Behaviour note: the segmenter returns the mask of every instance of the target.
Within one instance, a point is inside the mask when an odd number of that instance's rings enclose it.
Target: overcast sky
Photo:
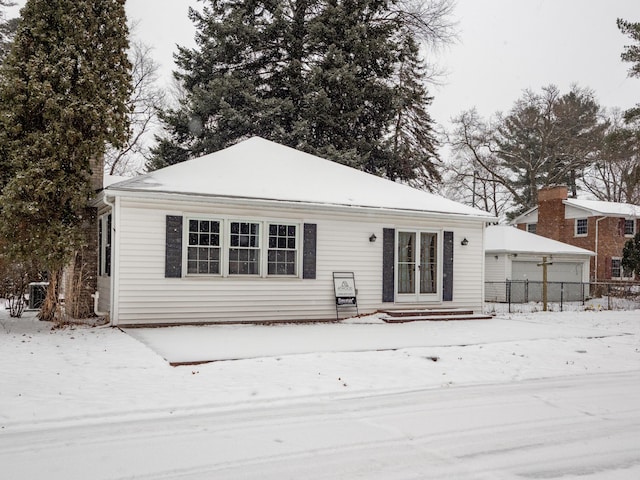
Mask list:
[[[526,87],[539,91],[543,86],[553,83],[565,94],[573,83],[593,89],[602,106],[628,108],[640,102],[640,79],[627,78],[628,65],[619,61],[623,46],[630,41],[617,30],[616,18],[620,17],[630,21],[640,21],[640,0],[457,0],[454,16],[458,23],[459,41],[439,54],[438,62],[448,73],[441,86],[432,86],[431,91],[435,98],[431,111],[437,122],[444,123],[463,110],[476,106],[481,114],[487,116],[497,111],[507,111]],[[193,47],[194,27],[186,15],[189,5],[198,7],[202,4],[195,0],[126,0],[129,19],[139,22],[134,34],[154,49],[154,58],[161,64],[163,78],[168,83],[173,65],[172,55],[176,44]]]

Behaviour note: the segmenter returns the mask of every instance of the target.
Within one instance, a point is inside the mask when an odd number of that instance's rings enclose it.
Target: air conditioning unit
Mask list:
[[[44,301],[49,283],[47,282],[33,282],[29,284],[29,299],[28,308],[34,310],[39,310],[41,307]]]

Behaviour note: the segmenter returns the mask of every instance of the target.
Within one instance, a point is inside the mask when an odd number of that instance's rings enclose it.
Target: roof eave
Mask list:
[[[374,212],[401,213],[405,215],[430,216],[440,218],[470,219],[486,222],[492,222],[497,221],[497,217],[490,215],[458,213],[452,212],[441,212],[425,210],[406,209],[331,203],[320,203],[300,201],[236,196],[227,196],[165,191],[150,191],[142,189],[126,188],[109,188],[102,190],[103,195],[116,196],[126,196],[132,198],[148,198],[198,201],[203,203],[215,201],[219,203],[236,204],[241,201],[243,205],[252,204],[266,206],[285,206],[299,208],[311,208],[315,210],[337,210],[342,211],[348,209],[366,212]]]
[[[533,212],[538,209],[538,206],[535,206],[526,211],[520,215],[509,222],[509,225],[515,225],[519,223],[521,223],[520,220]]]

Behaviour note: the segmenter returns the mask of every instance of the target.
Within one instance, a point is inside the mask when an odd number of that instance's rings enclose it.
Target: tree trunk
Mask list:
[[[76,252],[75,256],[67,271],[67,278],[65,286],[65,308],[66,314],[75,319],[84,319],[94,316],[93,302],[92,295],[97,290],[98,247],[97,230],[96,226],[97,210],[91,207],[86,207],[84,217],[85,219],[82,226],[84,238],[86,246]]]
[[[38,314],[38,318],[42,321],[49,321],[60,325],[65,322],[65,317],[59,297],[59,290],[60,280],[62,273],[61,269],[49,272],[49,284],[46,295],[39,313]]]

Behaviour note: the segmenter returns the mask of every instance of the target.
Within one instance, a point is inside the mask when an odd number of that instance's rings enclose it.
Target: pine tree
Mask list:
[[[640,278],[640,232],[635,235],[633,239],[628,240],[625,244],[623,250],[622,266],[625,272],[629,272],[633,274],[638,278]]]
[[[636,77],[640,78],[640,22],[631,22],[621,19],[617,19],[617,25],[620,31],[635,43],[631,45],[625,46],[621,57],[622,61],[632,63],[628,73],[629,77]],[[630,109],[626,113],[626,117],[629,121],[640,118],[640,102],[636,106]]]
[[[60,273],[87,241],[81,227],[88,219],[87,203],[94,194],[91,183],[92,172],[101,178],[102,172],[101,158],[107,143],[121,144],[127,136],[127,100],[130,87],[130,66],[126,53],[128,46],[124,0],[28,0],[22,11],[21,21],[10,52],[4,64],[0,82],[0,144],[7,157],[3,160],[10,173],[0,195],[0,235],[6,239],[6,253],[16,258],[35,258],[49,273],[50,286],[44,308],[40,314],[42,320],[58,319],[57,291]]]
[[[439,184],[442,179],[436,163],[438,158],[436,150],[437,144],[434,132],[434,123],[427,110],[433,99],[428,93],[425,86],[425,68],[419,56],[418,47],[412,37],[407,37],[398,66],[394,109],[394,120],[391,126],[390,136],[388,142],[389,159],[385,166],[385,176],[391,179],[405,179],[414,177],[416,183],[426,189],[431,190],[433,185]]]
[[[250,0],[210,0],[202,12],[190,11],[197,30],[195,49],[181,48],[176,58],[180,71],[175,74],[186,94],[176,109],[165,111],[161,117],[167,128],[167,134],[159,138],[154,157],[147,168],[154,169],[224,148],[248,136],[257,135],[377,174],[404,180],[426,175],[431,182],[438,179],[433,163],[435,159],[435,135],[426,109],[431,100],[426,91],[414,31],[419,29],[419,22],[408,24],[409,19],[415,21],[420,12],[403,12],[401,2],[390,0],[297,0],[289,2]],[[449,0],[432,0],[433,4],[444,4]]]

